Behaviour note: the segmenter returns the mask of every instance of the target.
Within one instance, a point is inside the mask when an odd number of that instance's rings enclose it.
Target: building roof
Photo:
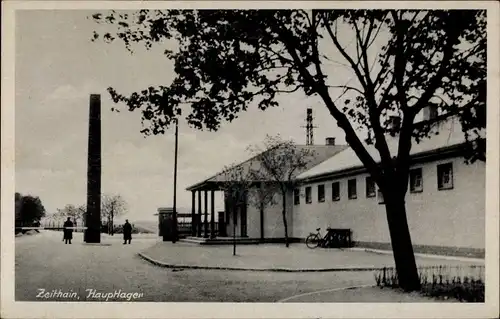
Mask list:
[[[313,158],[305,168],[297,171],[293,177],[295,177],[299,174],[309,169],[330,158],[336,154],[344,150],[349,146],[345,145],[295,145],[298,148],[312,151],[314,155]],[[223,172],[219,172],[213,176],[196,184],[190,186],[185,189],[189,191],[196,190],[201,190],[216,189],[221,182],[225,182],[227,174],[223,174]],[[261,164],[259,157],[260,155],[266,152],[272,152],[276,150],[272,149],[266,151],[251,158],[237,165],[236,168],[243,167],[243,173],[249,172],[252,170],[260,170]]]
[[[440,122],[433,127],[429,138],[424,138],[418,143],[414,140],[410,154],[412,156],[438,150],[460,145],[466,141],[460,123],[457,118],[450,118],[445,121]],[[337,172],[360,168],[363,168],[364,166],[352,148],[349,147],[325,161],[298,175],[298,179],[306,180],[325,175],[333,174]],[[387,143],[392,156],[396,156],[398,148],[398,137],[387,137]],[[376,162],[380,162],[380,155],[373,145],[368,145],[364,144],[368,152]]]

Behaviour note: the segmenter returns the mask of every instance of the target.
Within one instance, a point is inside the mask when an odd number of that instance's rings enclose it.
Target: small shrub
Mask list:
[[[485,289],[484,280],[484,266],[473,265],[471,266],[442,266],[420,267],[418,268],[422,294],[436,298],[443,299],[454,298],[462,302],[484,302],[484,293]],[[397,272],[394,267],[385,267],[375,273],[375,280],[378,287],[384,287],[399,288]]]

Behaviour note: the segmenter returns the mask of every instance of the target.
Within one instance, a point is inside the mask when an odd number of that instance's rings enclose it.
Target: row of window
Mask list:
[[[437,179],[438,190],[453,189],[453,168],[452,163],[446,163],[437,165]],[[413,193],[418,193],[423,191],[422,168],[415,168],[410,170],[409,174],[410,192]],[[365,183],[366,187],[365,192],[367,198],[377,197],[377,189],[376,184],[372,177],[368,176]],[[357,199],[357,182],[356,177],[347,181],[348,199]],[[340,201],[340,181],[336,181],[331,184],[331,201]],[[321,184],[317,186],[317,202],[325,202],[325,184]],[[306,204],[312,203],[312,187],[308,185],[305,189],[305,200]],[[300,189],[294,189],[294,205],[300,205]],[[383,203],[382,193],[378,191],[379,202]]]

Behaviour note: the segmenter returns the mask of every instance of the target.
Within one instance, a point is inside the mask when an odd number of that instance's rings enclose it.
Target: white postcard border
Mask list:
[[[1,316],[7,318],[193,318],[330,318],[373,318],[377,317],[392,318],[474,318],[499,316],[499,198],[499,102],[500,76],[499,65],[499,4],[492,1],[451,2],[403,1],[342,1],[334,2],[322,1],[316,2],[288,1],[185,1],[161,2],[107,1],[2,1],[2,75],[1,142],[1,232]],[[302,303],[298,304],[260,303],[114,303],[14,302],[14,213],[14,202],[15,136],[14,120],[15,112],[15,40],[14,31],[16,10],[38,9],[58,10],[95,9],[184,8],[248,8],[386,8],[402,9],[407,8],[482,8],[488,10],[488,102],[486,189],[486,302],[482,304],[470,304],[440,303],[432,304],[336,303]]]

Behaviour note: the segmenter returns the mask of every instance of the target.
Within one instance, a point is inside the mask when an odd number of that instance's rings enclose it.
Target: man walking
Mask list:
[[[68,217],[66,222],[65,222],[63,226],[64,228],[63,233],[64,231],[64,236],[65,244],[71,244],[72,236],[73,228],[72,230],[73,224],[71,221],[70,217]]]
[[[128,222],[128,218],[123,226],[123,230],[124,242],[123,244],[127,244],[127,240],[129,245],[131,243],[132,235],[132,227],[130,223]]]

